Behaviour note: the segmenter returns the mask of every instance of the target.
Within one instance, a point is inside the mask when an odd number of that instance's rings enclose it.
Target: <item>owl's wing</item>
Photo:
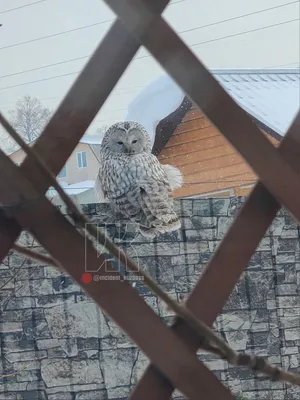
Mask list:
[[[150,229],[150,231],[164,233],[179,229],[181,225],[180,221],[175,211],[173,199],[170,190],[170,185],[161,180],[148,180],[140,183],[139,194],[138,198],[141,210],[142,210],[142,216],[140,224],[141,229],[145,232]]]
[[[181,187],[183,183],[183,177],[180,171],[175,167],[171,165],[165,164],[161,164],[161,166],[164,170],[166,174],[172,191]]]
[[[109,201],[107,197],[105,195],[100,181],[98,175],[95,182],[94,189],[95,193],[100,203],[109,203]]]

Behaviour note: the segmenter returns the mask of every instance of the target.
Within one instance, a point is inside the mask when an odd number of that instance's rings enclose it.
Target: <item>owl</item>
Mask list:
[[[181,223],[174,210],[172,191],[182,185],[182,175],[178,169],[170,165],[162,165],[157,158],[151,153],[152,147],[149,134],[143,126],[135,122],[119,122],[111,126],[104,135],[100,148],[100,168],[95,184],[95,191],[101,203],[110,203],[114,210],[122,214],[138,225],[140,231],[145,237],[152,238],[164,233],[180,229]]]

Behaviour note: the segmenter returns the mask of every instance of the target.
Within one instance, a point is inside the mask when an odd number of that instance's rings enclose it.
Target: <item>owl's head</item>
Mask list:
[[[150,138],[146,130],[143,126],[138,123],[130,121],[120,122],[116,123],[109,128],[105,134],[102,141],[101,146],[103,150],[126,155],[129,156],[139,154],[143,152],[151,152],[151,147],[152,149]]]

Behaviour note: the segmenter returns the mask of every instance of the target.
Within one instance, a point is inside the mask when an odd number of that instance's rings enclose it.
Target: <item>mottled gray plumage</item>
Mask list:
[[[140,232],[147,237],[153,237],[159,234],[176,230],[181,227],[180,221],[174,210],[172,191],[182,185],[182,176],[178,169],[169,165],[162,165],[151,152],[152,148],[150,138],[144,127],[135,122],[120,122],[111,126],[105,134],[101,144],[100,155],[100,166],[98,176],[96,181],[95,190],[101,202],[109,202],[114,209],[139,224]]]

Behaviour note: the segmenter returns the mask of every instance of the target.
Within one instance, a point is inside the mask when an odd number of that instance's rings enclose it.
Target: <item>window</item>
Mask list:
[[[86,168],[87,166],[86,152],[82,151],[84,152],[78,152],[77,155],[77,164],[78,168]]]
[[[60,172],[57,177],[60,178],[66,178],[67,174],[67,169],[65,165],[62,170]]]

